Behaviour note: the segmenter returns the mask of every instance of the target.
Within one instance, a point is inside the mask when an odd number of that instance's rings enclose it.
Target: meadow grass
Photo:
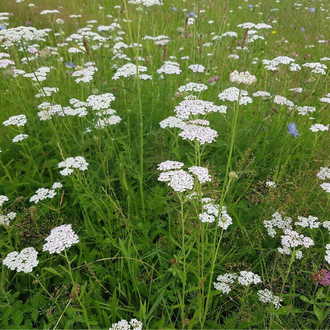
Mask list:
[[[320,185],[329,181],[329,173],[325,181],[316,176],[321,167],[329,167],[329,69],[329,41],[330,6],[327,1],[301,1],[301,7],[290,0],[274,1],[172,1],[146,8],[119,0],[36,0],[17,3],[13,0],[3,0],[0,4],[0,12],[9,12],[7,30],[20,26],[33,26],[39,30],[50,28],[44,40],[18,41],[6,48],[6,38],[0,35],[1,52],[7,53],[15,64],[1,68],[0,122],[22,113],[28,119],[24,126],[2,126],[0,164],[0,193],[8,197],[1,207],[2,217],[14,211],[17,217],[0,228],[1,260],[10,253],[32,247],[38,251],[38,265],[29,273],[12,271],[2,262],[0,289],[0,328],[85,329],[127,329],[113,326],[118,321],[136,318],[148,329],[211,329],[258,328],[285,329],[289,328],[326,329],[330,326],[330,310],[329,283],[321,285],[313,274],[330,268],[325,252],[329,239],[329,194]],[[179,93],[177,88],[190,82],[205,84],[209,89],[195,94],[198,99],[228,106],[226,113],[207,113],[210,127],[218,133],[216,140],[207,144],[181,139],[179,128],[162,129],[158,123],[175,114],[174,109],[189,93]],[[43,101],[68,107],[72,98],[85,102],[90,95],[100,95],[111,92],[116,98],[110,105],[122,121],[99,129],[95,124],[101,116],[87,105],[87,115],[54,115],[48,120],[40,120],[38,107]],[[194,188],[178,192],[159,180],[158,164],[168,160],[183,162],[185,172],[193,165],[208,168],[212,181],[201,184],[194,176]],[[310,248],[292,247],[288,254],[280,253],[282,229],[276,228],[277,235],[271,238],[264,224],[276,212],[293,219],[291,229],[314,240]],[[248,71],[257,78],[251,86],[239,85],[239,101],[243,97],[240,90],[246,90],[251,98],[256,91],[268,91],[272,98],[253,97],[253,102],[246,105],[219,100],[218,94],[233,86],[229,76],[235,70]],[[50,254],[42,248],[52,229],[70,223],[80,242],[60,253]],[[222,273],[238,274],[242,271],[250,271],[260,276],[262,282],[245,286],[236,281],[228,293],[217,290],[213,284]],[[202,197],[211,198],[220,211],[224,205],[233,223],[227,229],[216,225],[224,214],[217,214],[215,223],[204,223],[199,219],[203,209]],[[128,55],[131,63],[145,67],[152,79],[144,80],[140,71],[127,78],[112,79],[119,68],[129,61],[115,57],[114,47],[119,41],[125,44],[119,53]],[[88,164],[88,170],[75,169],[70,176],[62,176],[58,164],[68,158],[82,156]],[[39,188],[51,189],[55,181],[63,184],[54,197],[34,203],[29,200]],[[290,71],[290,64],[278,64],[275,71],[268,70],[262,60],[271,60],[286,55],[301,67],[299,71]],[[246,22],[271,24],[271,28],[258,30],[256,34],[264,38],[249,43],[248,29],[236,26]],[[97,69],[91,81],[76,83],[73,74],[83,68],[91,61]],[[51,68],[46,80],[35,77],[13,76],[13,67],[31,74],[41,67]],[[156,73],[166,60],[178,62],[183,73],[173,75]],[[282,299],[281,306],[259,301],[258,291],[265,289]],[[315,229],[294,224],[298,217],[318,217]],[[314,73],[302,64],[311,62],[325,65],[324,73]],[[165,47],[143,37],[165,35],[170,39]],[[274,103],[274,95],[286,96],[295,106]],[[34,95],[45,92],[45,87],[59,87],[59,92],[39,98]],[[84,36],[80,29],[89,25],[93,33],[106,38],[102,42],[92,34]],[[205,73],[195,73],[188,68],[192,63],[205,66]],[[296,109],[303,106],[315,107],[316,111],[304,116]],[[98,31],[97,26],[107,26],[116,22],[120,27],[107,32]],[[17,134],[27,134],[28,138],[15,144],[12,140]],[[237,37],[213,38],[229,31],[237,32]],[[315,124],[325,125],[324,131],[313,132],[309,128]],[[39,15],[45,9],[58,9],[59,14]],[[294,136],[288,126],[292,122],[299,133]],[[266,181],[273,181],[277,187],[267,186]],[[193,24],[188,24],[187,17],[194,18]],[[55,23],[58,18],[64,19],[64,24]],[[80,53],[69,53],[70,46]],[[289,89],[302,87],[301,93]],[[64,64],[74,62],[75,69]],[[66,39],[78,33],[77,39]],[[302,259],[295,257],[302,251]],[[70,18],[73,13],[81,18]],[[237,54],[238,59],[227,56]]]

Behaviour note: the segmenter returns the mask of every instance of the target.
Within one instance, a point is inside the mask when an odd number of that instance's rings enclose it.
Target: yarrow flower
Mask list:
[[[33,271],[33,268],[37,266],[39,262],[37,259],[38,252],[32,247],[29,247],[24,249],[20,252],[15,251],[8,254],[4,260],[3,259],[3,264],[7,266],[9,269],[18,271],[19,272],[29,273]]]
[[[39,188],[34,195],[30,198],[30,202],[32,203],[33,201],[36,205],[39,201],[42,201],[46,199],[50,199],[56,196],[56,193],[54,189],[51,189]]]
[[[248,92],[243,90],[239,90],[239,89],[235,87],[232,87],[225,90],[221,93],[218,95],[219,99],[220,100],[234,102],[239,100],[239,104],[241,105],[245,105],[253,102],[252,98],[248,97]]]
[[[276,187],[276,183],[272,181],[268,181],[267,180],[266,185],[271,188],[275,188]]]
[[[70,248],[73,244],[77,244],[79,242],[79,238],[78,237],[72,229],[72,225],[70,224],[66,224],[68,225],[62,225],[51,230],[51,231],[50,235],[46,238],[46,242],[43,246],[43,251],[47,251],[51,254],[58,253],[58,254],[65,250],[66,249]]]
[[[277,296],[273,295],[272,292],[267,289],[263,289],[265,290],[258,290],[257,295],[258,293],[259,298],[259,302],[260,301],[264,303],[271,303],[274,305],[275,309],[279,309],[281,306],[280,302],[283,301],[279,296]]]
[[[24,126],[26,124],[27,120],[26,116],[24,115],[16,115],[11,117],[5,121],[3,123],[4,126],[7,126],[14,125],[18,127]]]
[[[15,219],[17,214],[14,212],[10,212],[6,215],[0,214],[0,225],[3,225],[8,227],[10,225],[10,221],[14,219]]]
[[[330,179],[330,168],[326,167],[321,167],[319,172],[318,172],[316,176],[321,180],[323,180]]]
[[[113,323],[109,329],[110,330],[142,330],[143,326],[142,322],[134,318],[135,319],[131,319],[129,322],[125,320],[122,320],[117,323]]]
[[[2,203],[9,201],[9,198],[8,197],[4,195],[0,195],[0,207],[4,204]]]
[[[63,161],[58,164],[59,169],[60,168],[64,168],[64,169],[60,171],[60,174],[64,176],[67,176],[73,173],[74,171],[74,169],[79,169],[80,171],[84,171],[88,169],[89,162],[88,164],[85,159],[85,158],[81,156],[76,156],[78,157],[71,157],[67,158]]]
[[[255,83],[257,80],[255,76],[250,74],[248,71],[243,72],[239,72],[235,70],[230,75],[230,82],[234,83],[235,84],[240,84],[249,86]]]
[[[18,134],[20,135],[16,135],[12,140],[13,143],[17,143],[22,141],[28,138],[28,135],[26,134]]]

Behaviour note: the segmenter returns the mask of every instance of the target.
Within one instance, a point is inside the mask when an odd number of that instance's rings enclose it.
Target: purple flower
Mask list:
[[[295,123],[289,123],[288,126],[288,131],[287,133],[294,136],[295,138],[299,135],[298,132],[297,128]]]
[[[32,24],[28,21],[26,21],[26,26],[30,26]]]
[[[214,83],[220,78],[217,76],[213,76],[215,77],[211,77],[209,80],[210,83]]]
[[[64,64],[66,65],[64,66],[74,68],[77,66],[72,62],[69,62]]]
[[[312,275],[312,279],[315,285],[316,284],[320,284],[324,286],[329,286],[330,284],[330,275],[329,271],[323,269]]]

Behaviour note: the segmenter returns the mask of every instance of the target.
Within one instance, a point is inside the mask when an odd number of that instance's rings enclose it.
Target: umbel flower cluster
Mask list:
[[[174,191],[179,192],[184,192],[188,190],[192,190],[194,186],[195,182],[194,175],[195,175],[200,184],[207,182],[211,182],[211,178],[207,168],[195,166],[188,168],[189,173],[181,168],[185,165],[183,163],[175,161],[166,161],[159,164],[157,168],[161,172],[158,178],[158,181],[166,182]]]
[[[179,134],[184,140],[197,141],[202,145],[215,141],[218,136],[217,132],[209,127],[210,123],[204,119],[206,115],[213,113],[226,113],[227,107],[225,106],[215,106],[212,102],[200,100],[189,96],[184,100],[174,109],[176,116],[171,116],[159,123],[162,128],[178,128],[182,131]],[[203,119],[199,119],[201,115]]]

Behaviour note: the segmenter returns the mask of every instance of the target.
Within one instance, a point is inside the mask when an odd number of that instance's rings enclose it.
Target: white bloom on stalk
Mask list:
[[[209,176],[209,171],[207,168],[198,166],[193,166],[188,168],[189,172],[197,176],[197,178],[200,183],[211,182],[212,180],[210,174]]]
[[[274,305],[275,309],[277,309],[281,307],[280,302],[283,301],[279,296],[276,296],[272,294],[272,292],[267,289],[263,289],[265,290],[259,290],[257,293],[259,297],[259,301],[263,302],[264,303],[271,303]]]
[[[249,86],[255,83],[257,80],[255,76],[250,74],[248,71],[243,72],[239,72],[236,70],[230,74],[230,82],[235,83],[233,84],[245,85]]]
[[[319,186],[324,190],[325,190],[326,193],[330,193],[330,183],[324,183]]]
[[[16,251],[9,253],[3,261],[3,264],[7,266],[8,268],[12,270],[16,270],[17,272],[21,272],[28,273],[32,272],[33,268],[37,266],[39,262],[37,259],[38,252],[32,247],[28,247],[28,248],[23,249],[20,253]]]
[[[3,125],[6,126],[14,125],[18,127],[24,126],[26,124],[27,120],[26,116],[22,114],[22,115],[11,116],[10,118],[3,122]]]
[[[262,282],[260,276],[250,271],[241,271],[239,276],[237,280],[238,280],[238,282],[244,286],[247,286],[251,284],[258,284]]]
[[[223,91],[223,92],[218,95],[219,99],[223,101],[238,102],[238,98],[239,100],[239,104],[241,105],[245,105],[253,102],[252,98],[249,97],[247,91],[243,90],[240,91],[239,89],[235,87],[231,87]]]
[[[51,199],[55,197],[56,195],[56,193],[54,189],[39,188],[34,195],[30,198],[30,202],[32,203],[33,201],[36,205],[39,201],[42,201],[46,199]]]
[[[168,160],[169,161],[165,161],[159,164],[158,163],[157,170],[160,171],[174,170],[181,169],[184,165],[184,163],[176,161],[172,161]]]
[[[323,180],[330,179],[330,168],[326,167],[321,167],[319,172],[318,172],[316,176],[321,180]]]
[[[67,176],[73,173],[74,169],[79,169],[80,171],[84,171],[88,169],[89,162],[88,164],[85,159],[85,158],[81,156],[76,156],[78,157],[70,157],[59,163],[58,166],[60,168],[64,168],[64,169],[60,171],[60,174],[66,176]]]
[[[17,143],[22,141],[28,138],[28,135],[26,134],[18,134],[20,135],[16,135],[12,140],[13,143]]]
[[[50,235],[46,238],[46,242],[43,246],[43,251],[47,251],[51,254],[58,253],[58,254],[65,250],[66,249],[70,248],[73,244],[77,244],[79,242],[79,238],[78,237],[72,229],[72,225],[70,224],[66,224],[68,225],[62,225],[51,230],[51,231]]]

